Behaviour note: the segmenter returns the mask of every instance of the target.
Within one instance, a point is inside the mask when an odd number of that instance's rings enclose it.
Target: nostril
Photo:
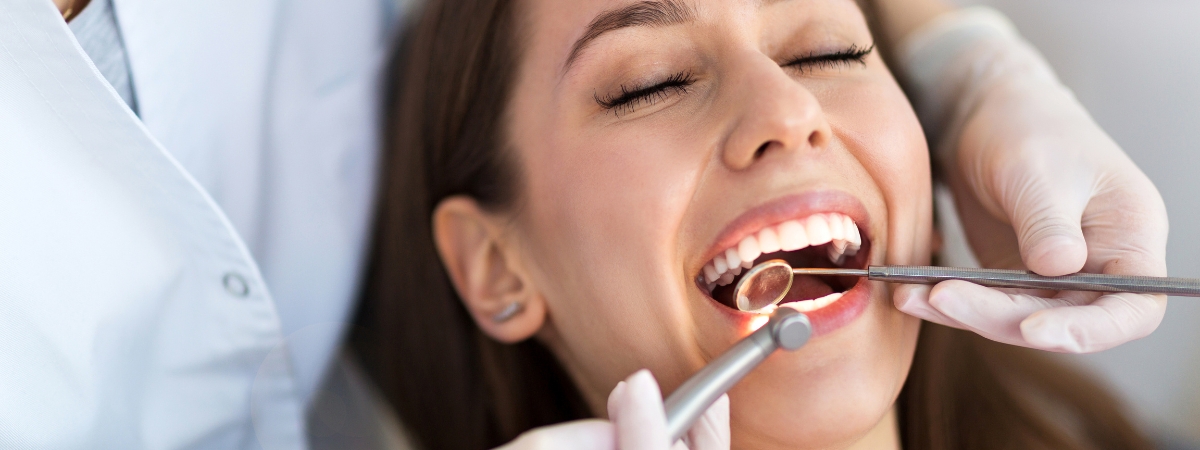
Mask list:
[[[755,153],[755,157],[756,159],[762,157],[762,156],[769,148],[772,142],[768,141],[759,146]]]
[[[808,141],[811,148],[818,148],[823,145],[823,141],[821,133],[815,131],[810,134]]]

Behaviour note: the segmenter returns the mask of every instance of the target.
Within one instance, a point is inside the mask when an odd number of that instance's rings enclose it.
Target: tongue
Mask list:
[[[791,302],[816,299],[833,293],[834,291],[827,283],[816,277],[808,276],[795,276],[793,280],[793,284],[791,288],[780,303],[784,303]]]

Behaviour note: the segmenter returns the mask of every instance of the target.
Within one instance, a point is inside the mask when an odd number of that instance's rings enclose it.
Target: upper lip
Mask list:
[[[834,212],[848,216],[858,225],[864,241],[868,241],[870,237],[869,218],[865,207],[859,199],[843,191],[825,190],[799,194],[787,195],[764,203],[743,213],[726,226],[703,255],[693,273],[699,273],[701,267],[726,249],[738,244],[743,238],[764,228],[795,219],[802,219],[814,214]]]

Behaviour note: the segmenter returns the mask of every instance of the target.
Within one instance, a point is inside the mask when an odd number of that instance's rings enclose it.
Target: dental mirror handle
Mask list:
[[[850,269],[793,269],[793,273],[799,275],[842,275],[865,276],[870,280],[913,284],[934,284],[949,280],[962,280],[988,287],[1017,288],[1103,292],[1122,292],[1200,297],[1200,279],[1081,273],[1052,277],[1042,276],[1028,271],[926,266],[870,266],[866,270]]]
[[[668,432],[672,445],[685,435],[699,417],[722,395],[730,389],[779,347],[790,351],[802,347],[812,335],[812,327],[806,315],[790,308],[780,308],[772,314],[768,323],[738,342],[734,346],[704,367],[675,390],[664,402]]]

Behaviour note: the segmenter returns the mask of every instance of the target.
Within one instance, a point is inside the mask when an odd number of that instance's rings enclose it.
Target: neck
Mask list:
[[[782,449],[796,447],[849,450],[901,450],[899,428],[894,404],[881,419],[870,429],[856,440],[850,441],[815,443],[793,443],[789,445],[776,441],[764,442],[760,439],[755,439],[753,435],[738,434],[738,429],[733,429],[734,440],[732,448],[741,449],[776,448]]]
[[[899,430],[895,408],[893,406],[878,424],[873,428],[862,438],[847,448],[847,450],[900,450]]]

